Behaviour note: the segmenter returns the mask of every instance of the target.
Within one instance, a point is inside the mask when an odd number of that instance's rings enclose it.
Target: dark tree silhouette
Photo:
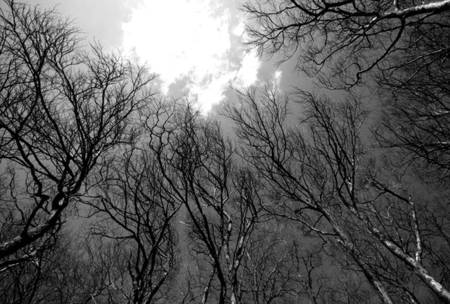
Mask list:
[[[90,173],[104,153],[120,144],[130,140],[128,120],[143,100],[150,96],[146,87],[152,78],[145,74],[145,70],[116,56],[104,53],[100,47],[92,47],[86,56],[79,51],[76,30],[67,22],[62,20],[52,11],[41,10],[12,0],[4,0],[0,14],[1,29],[0,38],[0,155],[3,173],[7,167],[10,178],[8,194],[2,204],[3,228],[10,229],[8,234],[3,233],[0,242],[0,259],[8,258],[30,244],[38,245],[39,241],[60,225],[63,211],[80,195]]]
[[[170,200],[166,200],[161,184],[163,177],[158,169],[156,160],[144,150],[135,147],[125,150],[121,156],[112,157],[100,169],[96,177],[100,180],[97,184],[98,194],[90,204],[92,211],[91,216],[94,221],[93,233],[102,237],[107,244],[112,243],[120,254],[120,262],[117,266],[122,272],[121,276],[125,278],[119,285],[124,301],[128,303],[154,303],[163,297],[175,272],[176,261],[175,252],[175,234],[173,220],[180,205]],[[119,261],[111,256],[113,263]]]
[[[377,84],[384,89],[384,119],[383,128],[378,129],[382,145],[399,148],[402,156],[415,165],[429,166],[428,170],[439,178],[448,181],[450,165],[450,114],[450,87],[449,83],[450,69],[449,53],[450,47],[450,38],[448,29],[450,25],[448,16],[444,16],[439,19],[439,25],[431,23],[422,25],[420,30],[410,33],[414,38],[402,53],[403,59],[394,58],[391,68],[379,75]]]
[[[280,0],[248,1],[243,8],[255,22],[248,25],[249,43],[264,53],[283,53],[285,58],[298,57],[298,67],[329,87],[350,87],[347,99],[327,98],[298,90],[284,98],[273,86],[238,93],[238,103],[225,106],[225,123],[235,124],[235,133],[226,133],[220,121],[201,116],[191,104],[154,96],[150,86],[153,78],[145,69],[95,45],[82,49],[77,30],[51,10],[45,10],[12,0],[0,0],[0,301],[7,303],[215,303],[226,304],[253,303],[411,303],[450,302],[450,228],[447,185],[450,175],[449,88],[450,0]],[[374,91],[373,98],[384,98],[381,109],[367,106],[352,93]],[[89,218],[77,218],[75,225],[63,225],[75,211]],[[77,236],[78,226],[86,226],[88,233]],[[65,227],[74,228],[75,233],[66,233]]]
[[[243,10],[256,22],[248,24],[249,43],[257,47],[263,52],[273,53],[282,52],[290,58],[298,51],[299,68],[313,75],[322,70],[322,80],[329,85],[349,84],[353,85],[360,81],[362,74],[377,67],[384,69],[389,67],[394,56],[402,61],[401,55],[407,48],[409,43],[416,41],[418,37],[410,34],[422,32],[425,37],[429,34],[423,29],[433,23],[437,27],[448,30],[448,12],[450,8],[450,0],[434,1],[370,0],[311,0],[266,0],[264,1],[248,1]],[[447,56],[445,50],[434,49],[443,56]]]
[[[246,106],[228,108],[228,115],[237,125],[237,133],[244,145],[243,156],[270,186],[269,192],[274,202],[272,212],[299,222],[312,232],[324,237],[336,240],[354,261],[385,303],[395,303],[386,285],[390,284],[378,271],[371,260],[378,257],[371,255],[376,250],[366,251],[365,242],[372,244],[379,251],[393,259],[393,265],[401,265],[412,272],[442,300],[450,301],[448,289],[443,285],[429,258],[430,252],[424,253],[425,248],[434,247],[429,243],[425,247],[424,228],[430,229],[425,220],[427,214],[417,211],[427,205],[426,201],[419,202],[401,185],[402,181],[379,169],[372,171],[370,163],[373,159],[361,139],[365,115],[355,100],[337,105],[300,91],[298,98],[302,101],[306,117],[297,127],[287,127],[287,104],[279,102],[276,92],[266,90],[264,94],[249,93],[242,98]],[[439,231],[434,231],[434,235],[439,235]]]
[[[210,266],[206,280],[203,284],[201,302],[206,304],[216,293],[214,289],[218,288],[216,303],[240,303],[242,295],[241,267],[250,235],[255,227],[257,216],[258,186],[250,172],[236,167],[233,162],[233,146],[222,134],[218,124],[203,119],[189,106],[167,106],[160,105],[147,120],[147,129],[150,139],[149,148],[153,153],[161,173],[164,187],[161,191],[176,203],[182,204],[191,227],[191,236],[198,245],[192,249],[202,258],[202,264],[208,263]]]

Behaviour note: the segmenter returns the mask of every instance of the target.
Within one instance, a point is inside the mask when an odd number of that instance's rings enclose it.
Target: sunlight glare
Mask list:
[[[221,101],[227,88],[231,85],[243,88],[250,86],[257,80],[257,73],[261,62],[254,51],[245,51],[241,41],[243,34],[243,22],[237,18],[232,16],[233,7],[226,0],[220,5],[210,0],[182,0],[166,1],[144,0],[139,7],[133,10],[130,20],[122,26],[124,34],[124,47],[126,51],[130,51],[147,64],[152,72],[159,74],[162,83],[162,92],[168,94],[170,85],[183,78],[187,78],[188,98],[197,100],[197,104],[203,113],[207,113],[213,105]]]

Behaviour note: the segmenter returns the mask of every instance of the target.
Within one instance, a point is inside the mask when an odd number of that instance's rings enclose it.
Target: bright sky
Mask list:
[[[266,60],[261,61],[254,51],[248,51],[242,42],[245,38],[245,17],[240,10],[244,0],[173,0],[169,1],[157,0],[25,0],[31,4],[37,4],[47,8],[55,7],[61,15],[70,18],[86,37],[88,42],[98,41],[108,50],[122,49],[127,54],[148,65],[151,72],[158,74],[162,83],[162,91],[169,96],[187,97],[192,101],[196,101],[202,112],[206,113],[216,104],[224,99],[228,89],[232,86],[242,90],[254,84],[259,85],[274,81],[279,84],[281,79],[286,80],[285,74],[275,70],[275,66]]]
[[[255,52],[246,50],[242,43],[244,36],[244,21],[237,8],[241,4],[231,0],[224,1],[202,0],[174,0],[170,1],[150,0],[143,0],[140,4],[133,8],[127,21],[122,24],[124,49],[132,54],[148,65],[151,71],[160,75],[163,93],[171,95],[182,92],[187,93],[190,100],[196,100],[202,113],[207,113],[213,105],[219,103],[224,97],[225,91],[231,86],[243,89],[257,82],[258,70],[261,64]]]

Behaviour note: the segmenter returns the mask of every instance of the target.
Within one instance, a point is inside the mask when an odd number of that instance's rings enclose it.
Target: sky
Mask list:
[[[187,98],[195,103],[204,115],[216,105],[223,101],[231,88],[242,90],[252,86],[270,82],[282,83],[284,74],[283,68],[274,64],[273,60],[266,60],[258,57],[257,52],[244,44],[246,16],[239,10],[243,0],[174,0],[170,1],[152,0],[25,0],[29,2],[47,8],[55,7],[58,12],[72,20],[89,41],[97,41],[109,50],[118,50],[142,64],[147,65],[152,73],[159,75],[161,93],[174,98]]]

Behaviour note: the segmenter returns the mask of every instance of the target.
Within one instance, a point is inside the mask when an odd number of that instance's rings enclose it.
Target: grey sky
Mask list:
[[[50,8],[55,7],[58,12],[72,20],[75,24],[83,33],[87,35],[89,40],[98,40],[105,48],[117,48],[121,46],[123,38],[122,27],[122,23],[129,20],[132,9],[142,0],[27,0],[26,2],[33,4],[37,4],[45,8]]]

